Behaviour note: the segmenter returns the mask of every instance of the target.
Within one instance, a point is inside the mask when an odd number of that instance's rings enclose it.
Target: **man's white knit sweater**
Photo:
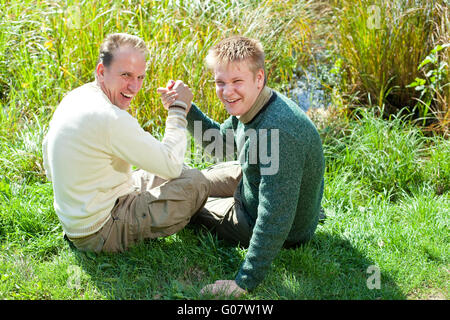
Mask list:
[[[53,182],[54,198],[54,207],[65,233],[72,238],[82,237],[95,233],[106,223],[117,198],[137,190],[133,183],[131,165],[167,179],[177,178],[181,173],[186,149],[186,121],[184,112],[176,108],[171,108],[168,113],[164,138],[160,141],[141,128],[137,120],[127,112],[112,104],[95,81],[84,85],[70,92],[61,102],[54,114],[49,126],[49,130],[43,142],[43,154],[44,166],[48,179]]]

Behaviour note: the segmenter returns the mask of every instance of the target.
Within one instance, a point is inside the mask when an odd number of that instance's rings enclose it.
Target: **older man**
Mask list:
[[[174,88],[179,98],[169,107],[164,137],[161,142],[141,128],[137,120],[127,112],[131,102],[142,87],[146,72],[146,62],[148,51],[143,40],[135,36],[119,33],[108,36],[101,46],[99,58],[96,68],[96,80],[73,90],[64,97],[54,114],[43,144],[43,158],[47,176],[53,183],[55,211],[68,238],[79,250],[118,252],[125,250],[138,241],[145,239],[171,235],[185,226],[206,201],[209,191],[209,183],[198,170],[184,167],[183,162],[186,149],[186,114],[190,109],[193,96],[189,88],[180,82],[176,83]],[[132,172],[132,165],[141,169]]]

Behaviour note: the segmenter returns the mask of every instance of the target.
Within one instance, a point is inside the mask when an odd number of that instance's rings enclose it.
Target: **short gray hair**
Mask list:
[[[136,36],[124,33],[115,33],[107,35],[100,47],[100,51],[98,60],[97,65],[101,63],[108,68],[111,64],[114,56],[114,51],[121,47],[127,46],[136,49],[144,54],[147,60],[147,58],[149,51],[144,41],[140,38]]]

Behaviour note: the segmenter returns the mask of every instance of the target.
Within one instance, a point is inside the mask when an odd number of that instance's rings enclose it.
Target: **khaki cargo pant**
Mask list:
[[[83,238],[69,239],[77,248],[83,251],[103,252],[121,252],[126,250],[132,245],[145,239],[169,236],[179,231],[185,227],[196,212],[204,206],[210,191],[210,184],[203,174],[198,170],[185,166],[180,177],[168,181],[142,170],[133,171],[133,178],[138,189],[137,191],[119,198],[111,212],[111,217],[103,227],[96,233]]]
[[[200,225],[204,226],[220,238],[233,245],[240,245],[244,247],[248,247],[252,235],[253,227],[249,222],[241,203],[239,190],[237,187],[242,177],[242,173],[240,165],[238,161],[228,161],[230,162],[219,163],[201,172],[211,184],[210,195],[205,205],[191,220],[191,224]]]
[[[240,165],[238,161],[231,161],[229,162],[220,163],[202,171],[202,172],[211,185],[210,196],[204,206],[191,220],[190,224],[202,225],[222,239],[232,245],[239,245],[243,247],[248,247],[253,233],[254,221],[252,224],[242,205],[240,191],[237,187],[242,177],[242,173]],[[295,248],[301,244],[287,241],[284,241],[283,248]]]

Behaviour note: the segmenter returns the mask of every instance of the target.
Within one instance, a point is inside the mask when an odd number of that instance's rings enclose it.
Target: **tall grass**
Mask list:
[[[416,112],[416,118],[424,115],[421,109],[413,110],[421,93],[408,86],[418,77],[423,77],[422,71],[417,68],[432,49],[439,44],[443,45],[449,41],[449,12],[445,1],[437,1],[427,0],[421,1],[399,0],[394,1],[366,0],[334,0],[331,11],[334,17],[329,17],[329,22],[336,26],[334,37],[337,57],[343,61],[343,73],[345,77],[343,92],[348,95],[358,97],[360,104],[385,106],[384,111],[388,114],[394,114],[406,107],[410,112]],[[439,61],[446,61],[447,65],[441,85],[442,89],[435,93],[436,97],[432,107],[438,112],[433,115],[442,125],[448,126],[449,112],[449,91],[450,73],[448,72],[449,52],[445,50],[439,54]]]
[[[450,155],[446,152],[450,147],[448,140],[442,137],[435,137],[431,139],[425,136],[421,130],[407,122],[404,116],[391,116],[387,122],[375,114],[383,114],[382,110],[359,108],[356,114],[357,120],[348,123],[335,135],[328,134],[324,136],[324,142],[327,146],[326,157],[330,162],[328,169],[330,173],[337,174],[344,163],[346,170],[352,171],[352,176],[357,176],[361,186],[355,186],[356,189],[366,186],[370,186],[370,192],[374,194],[387,194],[395,200],[401,194],[415,192],[418,185],[425,184],[432,188],[437,195],[446,194],[450,191],[449,187],[450,167],[449,163]],[[436,150],[444,151],[436,153]]]
[[[45,1],[10,1],[2,0],[0,18],[0,50],[2,54],[0,86],[2,90],[1,102],[9,109],[14,107],[29,113],[40,111],[43,106],[56,106],[64,93],[75,87],[92,80],[100,43],[106,34],[114,32],[126,32],[140,36],[145,40],[150,50],[147,78],[142,92],[133,103],[132,111],[142,122],[165,117],[155,88],[166,84],[169,79],[180,78],[192,86],[197,100],[203,101],[206,108],[213,116],[224,117],[225,113],[219,107],[209,80],[211,76],[204,67],[203,59],[208,48],[225,36],[237,34],[260,38],[267,49],[268,71],[271,76],[271,84],[276,87],[287,81],[297,62],[291,52],[301,52],[304,38],[308,36],[308,15],[305,1],[288,1],[281,3],[274,1],[162,1],[82,1],[49,2]],[[13,100],[18,101],[18,105],[11,104]]]

